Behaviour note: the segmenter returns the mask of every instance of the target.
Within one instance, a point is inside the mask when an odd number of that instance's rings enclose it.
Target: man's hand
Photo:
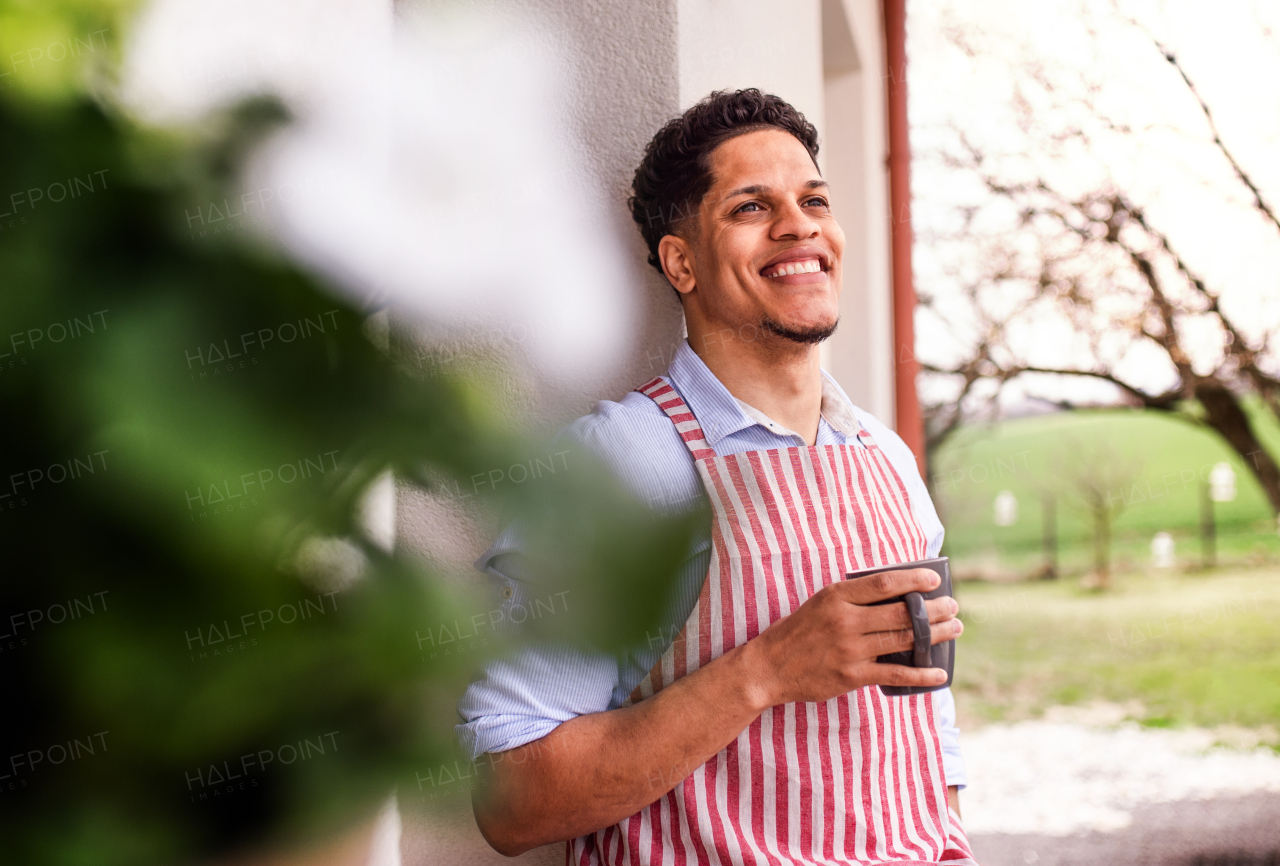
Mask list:
[[[757,665],[760,708],[793,702],[822,702],[870,684],[898,686],[935,686],[946,682],[946,673],[940,669],[877,663],[877,656],[910,649],[914,643],[910,617],[904,604],[867,606],[874,602],[913,592],[927,592],[937,587],[941,579],[930,569],[921,568],[887,572],[832,584],[814,594],[792,614],[775,622],[749,644],[753,665]],[[964,628],[955,616],[959,607],[953,598],[945,597],[926,601],[934,644],[956,638]]]
[[[618,822],[654,802],[729,743],[766,709],[785,702],[821,702],[866,685],[938,685],[945,681],[945,671],[876,663],[877,656],[910,648],[915,643],[905,605],[867,606],[872,602],[937,587],[940,578],[930,569],[892,571],[828,586],[756,637],[633,706],[571,718],[542,739],[507,752],[494,762],[487,786],[475,788],[474,803],[479,830],[496,850],[511,857],[542,844],[576,837]],[[943,598],[927,602],[935,643],[955,638],[961,631],[955,600]]]

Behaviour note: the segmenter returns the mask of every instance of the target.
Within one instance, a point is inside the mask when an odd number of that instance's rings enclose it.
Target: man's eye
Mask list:
[[[828,203],[826,199],[818,195],[807,200],[805,204],[812,206],[827,207]]]
[[[748,210],[749,207],[756,210],[760,210],[762,209],[758,202],[746,202],[735,210],[735,213],[740,213],[753,212]]]

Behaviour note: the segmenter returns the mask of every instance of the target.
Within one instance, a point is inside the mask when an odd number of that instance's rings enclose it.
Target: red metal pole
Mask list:
[[[919,369],[914,350],[914,314],[916,298],[913,286],[909,127],[907,109],[906,50],[906,0],[884,0],[883,7],[886,44],[886,68],[888,131],[888,159],[891,215],[891,254],[893,305],[893,333],[895,384],[895,430],[916,456],[919,465],[924,472],[924,426],[916,389],[916,377]]]

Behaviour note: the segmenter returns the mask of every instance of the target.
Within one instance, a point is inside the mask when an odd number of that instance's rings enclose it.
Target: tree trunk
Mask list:
[[[1044,562],[1040,576],[1045,579],[1053,579],[1058,577],[1058,547],[1056,506],[1057,502],[1056,494],[1047,491],[1042,493],[1042,545],[1044,557]]]
[[[1110,531],[1111,515],[1109,509],[1098,508],[1094,511],[1095,529],[1094,536],[1095,558],[1095,570],[1098,588],[1107,590],[1110,586],[1110,571],[1109,564],[1111,543],[1110,538]]]
[[[1243,459],[1260,483],[1271,505],[1274,514],[1280,514],[1280,468],[1258,439],[1236,395],[1226,388],[1216,384],[1202,384],[1195,389],[1195,396],[1206,409],[1205,423],[1218,432]]]

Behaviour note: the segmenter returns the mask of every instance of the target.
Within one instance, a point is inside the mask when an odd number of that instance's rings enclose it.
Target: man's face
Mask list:
[[[781,130],[763,130],[741,135],[718,146],[711,156],[713,185],[700,206],[698,220],[689,237],[694,291],[685,298],[697,304],[706,324],[739,328],[749,325],[763,326],[765,331],[810,341],[829,334],[837,322],[844,236],[831,211],[828,191],[805,147],[795,137]]]

